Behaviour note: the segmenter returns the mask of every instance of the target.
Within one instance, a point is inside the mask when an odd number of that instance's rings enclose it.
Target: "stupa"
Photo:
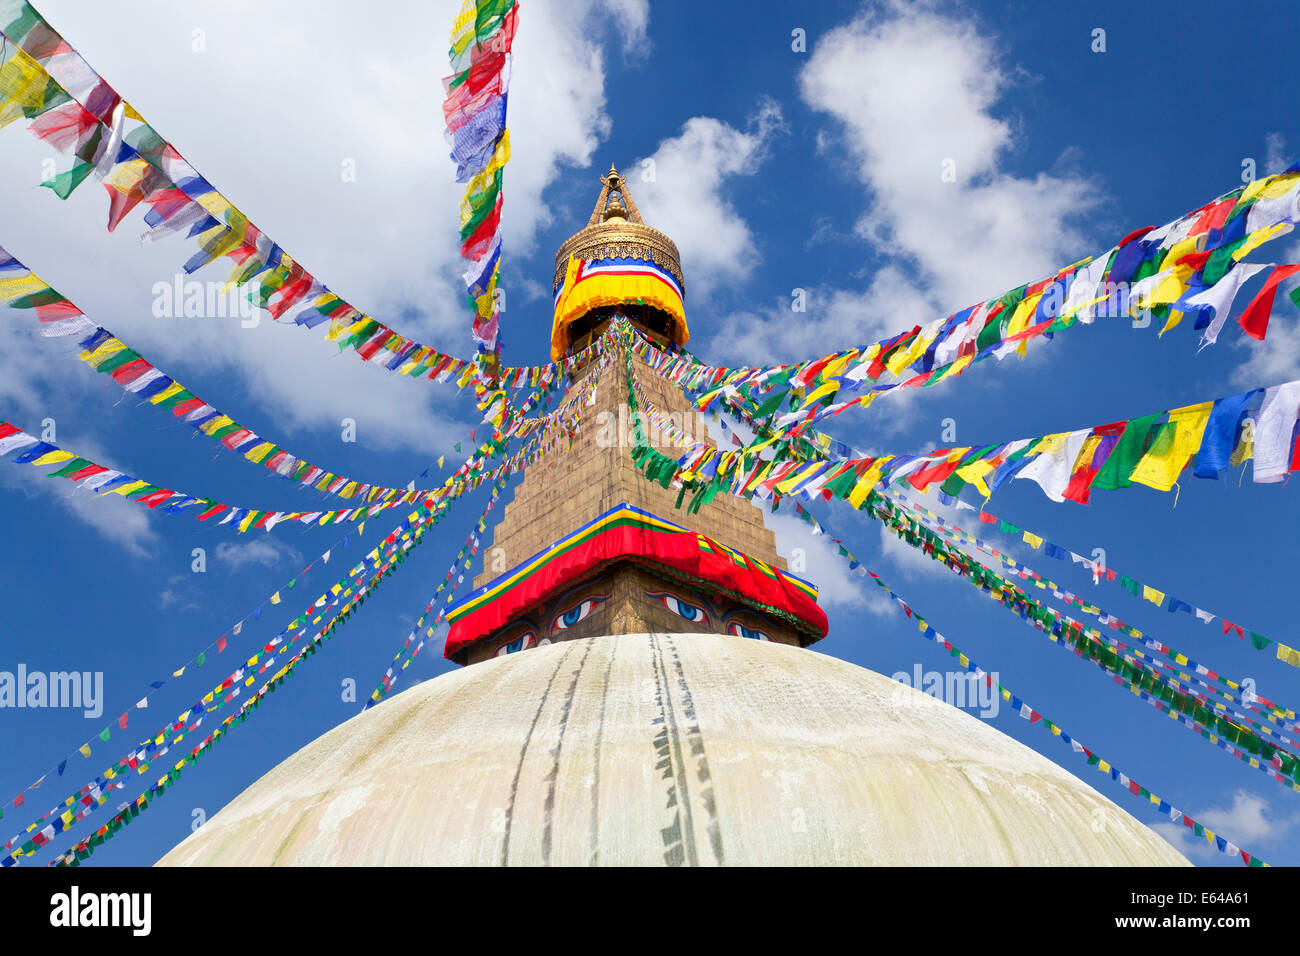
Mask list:
[[[332,729],[262,777],[160,860],[160,865],[1188,865],[1170,845],[1107,799],[1043,756],[964,712],[870,671],[808,649],[828,632],[815,585],[790,572],[756,506],[722,495],[695,509],[680,508],[679,491],[649,481],[632,461],[628,361],[646,397],[691,436],[708,440],[683,394],[616,345],[594,349],[611,321],[626,322],[662,349],[677,350],[689,340],[681,256],[671,239],[644,223],[624,178],[611,166],[588,224],[562,244],[556,256],[552,358],[591,356],[571,371],[568,392],[588,402],[573,448],[530,465],[495,529],[473,591],[450,610],[446,655],[465,668],[422,683]],[[649,443],[668,452],[672,436],[649,432]]]

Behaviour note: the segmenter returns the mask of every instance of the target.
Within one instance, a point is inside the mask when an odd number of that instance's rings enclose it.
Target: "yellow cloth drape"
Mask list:
[[[644,304],[669,314],[676,320],[680,333],[677,344],[685,344],[690,338],[681,297],[663,280],[647,275],[590,275],[578,282],[581,261],[571,257],[560,299],[557,303],[552,331],[552,361],[561,361],[571,345],[570,326],[579,318],[595,308],[625,304]]]

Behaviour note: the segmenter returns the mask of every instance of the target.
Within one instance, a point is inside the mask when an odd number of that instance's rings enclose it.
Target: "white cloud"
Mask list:
[[[824,286],[805,289],[805,313],[792,312],[793,297],[782,297],[765,309],[733,313],[716,325],[723,331],[710,342],[710,355],[720,362],[731,361],[741,364],[774,364],[816,357],[834,348],[872,342],[906,328],[931,321],[938,315],[932,300],[902,268],[886,265],[875,274],[864,292]]]
[[[1279,816],[1267,800],[1243,790],[1233,792],[1231,806],[1217,806],[1195,815],[1196,821],[1228,840],[1250,852],[1261,846],[1272,846],[1300,821],[1300,814]],[[1191,830],[1180,823],[1154,823],[1150,827],[1186,856],[1213,859],[1223,859],[1217,848],[1202,839],[1195,838]]]
[[[871,204],[857,226],[863,237],[911,259],[923,272],[927,286],[955,308],[1048,273],[1078,253],[1083,238],[1066,224],[1095,201],[1094,187],[1076,176],[1043,174],[1019,179],[1000,168],[1014,146],[1012,125],[991,112],[1011,80],[993,41],[978,32],[972,22],[943,16],[920,7],[895,7],[872,10],[821,38],[800,78],[801,91],[808,104],[836,118],[859,179],[870,192]],[[943,182],[943,163],[952,160],[957,181]]]
[[[793,514],[765,514],[765,521],[776,537],[777,551],[791,563],[791,572],[812,582],[819,588],[818,602],[824,609],[863,610],[882,617],[890,613],[889,601],[874,584],[850,571],[848,565],[828,536],[812,534],[810,526]],[[797,552],[801,552],[800,560],[796,561]]]
[[[879,538],[882,557],[896,568],[905,579],[917,579],[927,576],[931,577],[950,576],[952,572],[927,555],[898,538],[888,526],[882,523],[879,528]]]
[[[248,565],[268,567],[273,567],[288,558],[297,564],[302,562],[302,555],[298,550],[278,539],[267,537],[241,542],[223,541],[217,545],[214,555],[222,568],[231,571],[236,571]]]
[[[196,586],[192,575],[172,575],[168,580],[168,586],[158,593],[158,601],[159,607],[164,610],[175,608],[180,611],[200,610],[202,606],[200,602],[203,597]]]
[[[638,160],[625,172],[631,193],[646,223],[670,236],[679,248],[688,285],[688,299],[697,310],[709,291],[722,281],[745,279],[758,263],[758,253],[751,230],[725,196],[726,183],[733,177],[753,175],[763,162],[772,139],[784,129],[780,107],[775,101],[764,98],[743,131],[712,117],[697,116],[687,120],[678,136],[662,141],[651,158]]]
[[[1273,174],[1279,172],[1288,165],[1287,147],[1284,135],[1278,132],[1270,132],[1265,135],[1266,154],[1263,169],[1258,171],[1265,174]]]
[[[116,495],[97,496],[61,479],[49,479],[48,474],[56,468],[35,468],[29,465],[13,465],[19,451],[0,459],[0,484],[30,498],[46,497],[134,557],[150,557],[155,555],[159,536],[152,527],[149,509]],[[108,467],[110,459],[92,438],[66,442],[81,455]]]
[[[1016,146],[1011,122],[994,114],[1000,98],[1012,80],[995,43],[964,18],[942,16],[923,5],[879,4],[821,37],[799,79],[803,100],[835,121],[832,132],[819,131],[818,142],[824,151],[848,153],[847,175],[860,181],[867,201],[855,235],[888,260],[864,289],[819,290],[806,313],[792,322],[787,301],[757,321],[726,323],[731,328],[745,327],[739,338],[717,343],[730,357],[808,356],[835,347],[861,344],[935,318],[1037,278],[1089,251],[1073,222],[1097,201],[1095,185],[1069,171],[1017,177],[1002,168]],[[943,182],[944,163],[952,162],[956,181]],[[826,225],[813,223],[819,235]]]
[[[140,505],[117,496],[106,496],[100,500],[92,500],[90,495],[58,482],[49,482],[48,489],[52,494],[59,494],[64,505],[80,520],[123,548],[128,553],[137,557],[150,557],[155,555],[154,546],[159,537],[151,526],[147,510]]]
[[[644,57],[650,50],[650,42],[647,35],[649,20],[649,0],[605,0],[603,7],[610,14],[622,37],[624,54],[633,57]]]

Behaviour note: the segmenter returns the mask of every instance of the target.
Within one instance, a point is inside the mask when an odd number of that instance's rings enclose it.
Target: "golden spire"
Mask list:
[[[626,181],[618,172],[612,163],[609,173],[601,177],[602,189],[587,225],[591,227],[606,222],[631,222],[644,225],[644,222],[628,190]]]

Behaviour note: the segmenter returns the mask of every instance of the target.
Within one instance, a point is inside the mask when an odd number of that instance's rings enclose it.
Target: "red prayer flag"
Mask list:
[[[1276,266],[1255,297],[1244,310],[1238,320],[1246,334],[1262,341],[1265,337],[1276,293],[1277,285],[1284,279],[1300,270],[1300,264]]]
[[[204,404],[202,400],[198,398],[192,398],[180,403],[172,408],[172,414],[176,417],[182,417],[192,411],[200,407]]]
[[[148,361],[142,358],[136,359],[120,367],[112,372],[111,376],[118,385],[125,385],[134,381],[153,367]]]
[[[1155,228],[1155,226],[1147,226],[1135,230],[1119,241],[1118,246],[1122,247],[1140,238]]]

